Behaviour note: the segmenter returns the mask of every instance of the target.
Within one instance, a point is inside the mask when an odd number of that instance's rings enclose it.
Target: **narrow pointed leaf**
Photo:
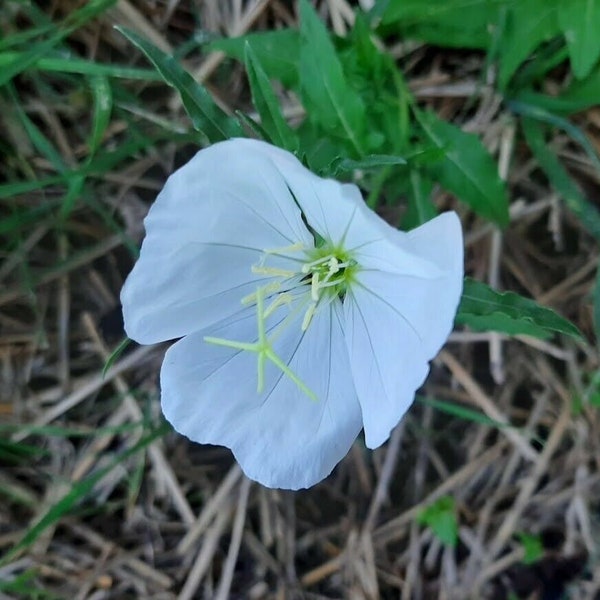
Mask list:
[[[89,139],[88,143],[90,150],[90,154],[94,154],[102,142],[103,137],[110,122],[113,104],[112,89],[108,79],[104,76],[99,76],[90,77],[90,85],[94,101],[93,120],[92,130]]]
[[[0,87],[7,83],[13,78],[27,69],[48,53],[72,32],[102,13],[115,4],[117,0],[90,0],[80,8],[70,13],[64,20],[60,26],[49,29],[52,33],[49,38],[39,43],[31,44],[31,49],[16,56],[5,62],[0,72]]]
[[[526,140],[541,168],[550,182],[562,196],[566,205],[581,222],[585,229],[600,242],[600,213],[596,207],[587,200],[561,163],[557,156],[548,146],[544,134],[543,125],[529,118],[522,118],[522,125]]]
[[[407,165],[407,160],[401,156],[373,154],[357,160],[346,158],[338,158],[334,160],[330,168],[333,176],[341,172],[346,172],[358,169],[366,170],[389,166],[403,165]]]
[[[473,134],[466,133],[457,127],[438,118],[434,113],[416,111],[417,118],[425,134],[433,144],[444,152],[444,158],[429,167],[433,176],[445,188],[471,207],[475,212],[503,227],[507,225],[509,220],[508,205],[508,198],[504,182],[499,178],[497,165],[479,139]]]
[[[276,96],[272,88],[268,77],[249,43],[246,41],[245,56],[245,62],[254,105],[260,115],[262,127],[267,133],[272,143],[287,150],[294,152],[298,149],[298,140],[295,133],[284,119]]]
[[[596,337],[596,344],[600,346],[600,269],[596,272],[596,277],[593,292],[593,308],[594,326],[594,330]]]
[[[433,187],[432,181],[418,169],[411,169],[408,178],[408,208],[402,224],[404,229],[412,229],[427,222],[436,216],[437,210],[431,199],[431,195]]]
[[[300,36],[298,30],[288,29],[250,33],[242,37],[218,39],[206,45],[211,50],[222,51],[228,56],[234,58],[243,63],[245,59],[245,44],[249,43],[269,79],[277,79],[286,87],[292,89],[298,89],[299,82]]]
[[[556,0],[519,0],[510,7],[506,25],[500,43],[500,63],[498,75],[500,87],[505,88],[519,67],[540,44],[559,34],[556,6]]]
[[[467,278],[464,284],[463,293],[455,323],[467,325],[476,331],[497,331],[512,335],[527,335],[544,339],[558,333],[581,339],[582,336],[577,327],[551,309],[541,306],[534,301],[513,292],[500,292],[496,291],[484,283]]]
[[[588,75],[600,57],[600,2],[596,0],[571,0],[558,3],[558,22],[566,40],[572,68],[576,78],[583,79]]]
[[[151,61],[166,83],[176,89],[180,95],[184,106],[190,117],[195,128],[205,134],[211,143],[235,137],[243,137],[243,131],[241,126],[235,118],[231,117],[219,108],[204,86],[195,81],[179,64],[174,57],[168,55],[143,38],[132,31],[122,27],[116,27],[120,32],[145,54],[147,58]]]
[[[328,132],[336,137],[345,137],[357,158],[365,154],[364,145],[365,107],[361,98],[356,91],[349,86],[345,78],[340,61],[324,24],[308,1],[301,0],[300,5],[301,28],[300,63],[300,84],[303,103],[311,118],[318,123]]]

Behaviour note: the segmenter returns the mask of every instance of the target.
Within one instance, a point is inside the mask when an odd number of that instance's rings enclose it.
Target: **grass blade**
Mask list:
[[[195,128],[205,134],[211,143],[228,139],[234,137],[243,137],[243,131],[238,121],[221,110],[214,101],[204,86],[195,81],[179,64],[173,57],[168,55],[143,38],[132,31],[123,27],[115,28],[145,54],[155,67],[166,83],[178,91],[180,95],[185,108],[189,115]]]

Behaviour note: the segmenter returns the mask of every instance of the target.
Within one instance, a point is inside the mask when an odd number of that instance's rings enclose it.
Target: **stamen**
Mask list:
[[[292,278],[297,272],[277,268],[273,267],[266,267],[259,265],[253,265],[251,268],[252,273],[276,277]]]
[[[333,279],[328,281],[324,280],[320,285],[321,288],[332,287],[339,284],[344,282],[344,277],[339,277],[341,278]]]
[[[314,302],[317,302],[319,299],[319,274],[320,273],[316,272],[312,274],[311,283],[311,297]]]
[[[301,327],[301,329],[304,333],[308,328],[316,309],[318,303],[314,302],[309,305],[309,306],[305,313]]]
[[[271,254],[276,255],[289,252],[295,252],[300,251],[305,249],[304,245],[301,241],[286,247],[282,247],[262,250],[266,254]]]
[[[284,304],[289,306],[293,300],[292,294],[285,292],[278,295],[272,303],[266,308],[264,315],[266,319],[279,307]]]
[[[265,296],[268,296],[279,291],[281,288],[281,282],[275,281],[261,287],[264,291]],[[256,304],[257,292],[254,292],[242,298],[241,303],[246,306],[247,305]]]
[[[305,263],[302,268],[302,272],[304,273],[308,273],[310,271],[315,267],[319,265],[327,262],[331,260],[332,256],[328,255],[329,256],[326,256],[316,260],[309,263]]]

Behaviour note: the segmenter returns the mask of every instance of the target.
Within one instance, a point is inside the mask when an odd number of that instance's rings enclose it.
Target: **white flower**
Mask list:
[[[161,372],[162,409],[177,431],[197,442],[229,446],[247,475],[267,486],[295,489],[311,486],[326,477],[347,452],[363,427],[368,448],[380,447],[403,416],[428,373],[429,363],[449,335],[462,289],[463,255],[460,223],[455,213],[446,213],[407,234],[394,229],[367,208],[357,187],[314,176],[292,154],[259,141],[235,139],[206,148],[170,177],[145,220],[146,234],[140,256],[121,293],[126,331],[131,338],[145,345],[181,337],[166,353]]]

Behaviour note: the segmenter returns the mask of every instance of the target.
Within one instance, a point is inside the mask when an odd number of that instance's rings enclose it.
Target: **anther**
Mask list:
[[[262,250],[266,254],[272,254],[276,255],[284,253],[301,251],[305,249],[304,244],[300,242],[288,246]]]
[[[253,265],[251,268],[252,273],[257,274],[278,277],[290,278],[297,274],[296,272],[272,267],[266,267],[259,265]]]
[[[265,297],[270,295],[279,291],[281,287],[281,283],[277,281],[274,281],[262,287],[263,293]],[[254,292],[242,298],[241,303],[246,306],[248,305],[255,304],[257,300],[257,292]]]
[[[320,285],[319,278],[319,274],[320,273],[316,272],[312,274],[311,283],[311,297],[314,302],[317,302],[319,299],[319,291]]]
[[[301,329],[304,333],[308,329],[317,306],[316,302],[312,302],[309,306],[305,313],[301,327]]]
[[[293,298],[291,294],[285,292],[278,295],[275,299],[267,308],[264,312],[264,317],[267,318],[279,307],[282,305],[287,305],[289,306],[292,302]]]

